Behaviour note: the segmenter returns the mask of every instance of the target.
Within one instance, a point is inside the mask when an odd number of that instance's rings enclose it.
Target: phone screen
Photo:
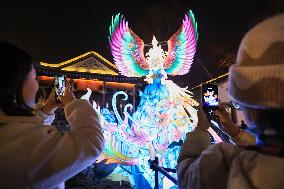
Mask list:
[[[214,84],[203,84],[202,87],[202,100],[203,108],[207,114],[212,115],[213,115],[213,111],[214,111],[218,109],[218,86]]]
[[[55,76],[54,84],[55,92],[57,96],[62,96],[64,95],[65,85],[65,76],[61,75],[62,76]]]

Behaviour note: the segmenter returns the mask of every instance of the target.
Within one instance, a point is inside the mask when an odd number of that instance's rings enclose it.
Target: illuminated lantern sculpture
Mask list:
[[[193,13],[190,10],[185,16],[181,27],[168,41],[168,52],[165,52],[158,43],[155,37],[153,37],[152,47],[144,57],[144,42],[128,27],[128,23],[122,15],[118,14],[113,18],[110,28],[109,41],[115,64],[122,75],[129,77],[139,77],[146,76],[147,85],[143,92],[140,92],[141,99],[136,111],[132,113],[127,112],[132,105],[130,103],[125,106],[123,115],[120,115],[117,109],[116,99],[118,95],[123,95],[125,100],[127,100],[127,94],[122,91],[116,93],[113,97],[113,110],[101,109],[95,105],[94,106],[101,115],[106,141],[105,150],[101,159],[107,159],[107,163],[117,163],[129,165],[137,165],[144,174],[144,176],[149,182],[153,181],[153,173],[148,164],[148,160],[159,156],[159,164],[165,167],[171,168],[175,168],[180,146],[173,144],[185,139],[185,134],[190,131],[196,126],[197,120],[197,110],[193,107],[199,104],[191,98],[191,93],[185,88],[181,88],[172,81],[167,79],[167,75],[182,75],[188,73],[193,62],[198,37],[197,26]],[[213,130],[209,130],[213,135],[217,137]]]

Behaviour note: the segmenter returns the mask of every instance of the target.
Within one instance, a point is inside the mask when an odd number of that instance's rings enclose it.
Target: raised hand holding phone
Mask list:
[[[63,95],[59,95],[58,97],[60,101],[61,101],[64,106],[65,106],[69,103],[75,100],[76,98],[73,93],[71,87],[71,86],[69,82],[66,82],[66,85]]]
[[[45,102],[42,108],[40,109],[46,114],[52,114],[58,107],[62,107],[62,104],[61,103],[57,103],[55,97],[55,93],[54,89],[53,89],[50,94],[49,96]]]
[[[241,128],[237,127],[231,118],[230,114],[225,110],[225,106],[224,105],[220,105],[218,109],[218,110],[215,111],[216,115],[217,115],[219,120],[220,120],[222,130],[223,130],[227,133],[232,137],[236,136],[239,133],[240,129]]]
[[[196,128],[201,130],[205,130],[209,129],[210,125],[211,126],[207,118],[207,116],[202,109],[202,105],[200,104],[198,108],[198,113],[197,111],[198,118],[198,122]]]

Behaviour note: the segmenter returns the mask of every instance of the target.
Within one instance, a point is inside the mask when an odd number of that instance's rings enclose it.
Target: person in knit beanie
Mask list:
[[[236,62],[230,69],[229,74],[229,85],[228,92],[230,97],[235,103],[239,104],[245,116],[247,123],[252,127],[256,127],[261,131],[257,142],[262,144],[283,146],[284,142],[284,100],[283,96],[284,92],[284,16],[283,14],[264,21],[246,34],[240,45]]]
[[[244,113],[247,124],[251,127],[255,127],[259,129],[259,133],[256,145],[251,145],[243,146],[226,143],[210,144],[210,136],[207,130],[210,126],[206,116],[202,110],[198,112],[198,124],[196,128],[193,132],[188,133],[183,145],[178,159],[177,166],[178,184],[180,189],[187,188],[201,189],[212,188],[247,189],[251,188],[276,189],[284,188],[284,150],[283,146],[284,130],[284,24],[284,14],[280,14],[264,21],[258,24],[247,33],[243,38],[239,47],[236,63],[229,69],[229,85],[228,92],[233,101],[239,105]]]

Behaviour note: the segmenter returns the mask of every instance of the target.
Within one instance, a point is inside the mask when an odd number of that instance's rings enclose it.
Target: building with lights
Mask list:
[[[91,51],[65,61],[57,63],[51,63],[41,62],[35,66],[39,84],[39,91],[37,97],[39,101],[43,101],[46,99],[53,88],[54,82],[54,76],[59,75],[64,75],[72,84],[73,90],[76,97],[79,98],[86,93],[87,89],[88,88],[92,90],[92,94],[90,97],[90,101],[94,101],[102,108],[112,108],[112,103],[111,103],[113,94],[119,91],[123,91],[127,93],[129,97],[127,101],[123,101],[122,99],[116,99],[119,105],[118,109],[122,112],[125,104],[130,102],[133,106],[133,111],[135,110],[137,103],[138,92],[143,88],[145,83],[143,78],[133,77],[127,77],[120,75],[118,70],[114,64],[110,62],[98,53],[93,51]],[[64,112],[59,110],[56,114],[57,116],[56,123],[53,123],[59,127],[66,125],[66,121],[64,117]]]
[[[144,82],[142,78],[121,76],[118,70],[114,64],[110,62],[98,53],[93,51],[91,51],[71,59],[58,63],[50,63],[40,62],[40,64],[36,66],[37,73],[40,86],[40,95],[42,99],[46,98],[53,86],[54,78],[55,75],[65,75],[67,79],[71,82],[74,88],[75,95],[79,97],[87,92],[87,88],[92,89],[93,94],[90,100],[94,100],[102,107],[107,107],[111,105],[111,99],[113,94],[117,91],[122,90],[127,92],[132,98],[129,99],[135,107],[137,94],[137,90],[143,87]]]

